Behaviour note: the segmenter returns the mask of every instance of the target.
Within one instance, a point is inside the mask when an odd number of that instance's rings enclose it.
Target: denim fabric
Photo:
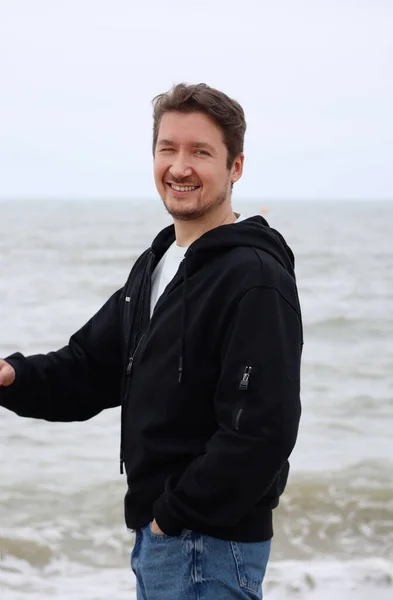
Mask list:
[[[270,552],[271,541],[249,543],[223,540],[185,530],[178,538],[152,532],[150,524],[136,531],[136,540],[131,556],[131,567],[136,576],[137,584],[137,600],[262,600],[262,584]]]

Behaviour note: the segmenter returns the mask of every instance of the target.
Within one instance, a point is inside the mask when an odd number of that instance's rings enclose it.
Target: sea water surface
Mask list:
[[[267,221],[284,235],[296,255],[296,269],[305,330],[302,378],[303,413],[298,443],[291,459],[291,472],[288,487],[275,514],[275,536],[264,588],[266,600],[306,599],[333,600],[393,600],[393,202],[275,202],[268,203]],[[135,581],[128,562],[134,539],[124,526],[123,511],[125,477],[119,476],[119,408],[105,411],[87,423],[59,424],[21,418],[0,407],[0,538],[1,550],[0,593],[1,600],[74,600],[135,599]],[[117,288],[122,286],[135,259],[149,245],[159,229],[171,222],[158,201],[36,201],[0,201],[0,357],[18,350],[27,354],[51,351],[66,344],[71,334],[84,324]],[[262,203],[237,201],[233,207],[248,216],[259,213]]]

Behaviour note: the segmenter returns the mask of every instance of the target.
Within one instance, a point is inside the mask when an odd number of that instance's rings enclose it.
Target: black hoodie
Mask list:
[[[94,317],[71,338],[68,345],[57,352],[27,357],[18,353],[6,358],[16,369],[16,380],[12,386],[0,389],[0,403],[20,415],[54,421],[86,420],[104,409],[121,404],[121,469],[124,461],[129,489],[124,500],[127,527],[136,529],[155,519],[166,535],[175,536],[188,529],[223,539],[241,541],[260,541],[272,538],[272,511],[285,487],[289,470],[288,459],[296,441],[300,415],[300,365],[303,342],[301,316],[295,280],[293,254],[280,234],[271,228],[261,216],[209,230],[189,247],[176,275],[159,299],[150,320],[150,274],[175,237],[173,225],[164,229],[136,262],[124,287],[113,295]]]

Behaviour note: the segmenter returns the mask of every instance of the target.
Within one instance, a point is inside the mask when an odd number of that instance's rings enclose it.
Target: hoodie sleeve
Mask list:
[[[103,410],[120,404],[120,385],[122,369],[122,346],[120,320],[120,302],[122,290],[118,290],[92,318],[77,332],[70,339],[69,344],[58,351],[24,357],[19,352],[4,359],[14,367],[16,374],[15,382],[9,387],[0,387],[0,404],[10,410],[21,416],[56,421],[81,421],[89,419]]]
[[[303,341],[301,318],[295,291],[293,297],[295,308],[275,288],[255,287],[248,291],[241,299],[223,351],[222,368],[214,400],[218,429],[208,443],[204,454],[195,458],[178,480],[168,480],[165,491],[155,504],[154,515],[160,528],[168,535],[179,535],[184,527],[203,531],[205,527],[234,527],[271,488],[293,449],[296,441],[301,410],[300,401],[300,366]]]

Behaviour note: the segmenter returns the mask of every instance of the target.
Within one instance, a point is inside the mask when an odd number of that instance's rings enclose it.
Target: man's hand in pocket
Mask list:
[[[153,533],[158,534],[165,535],[159,527],[155,519],[154,519],[151,524],[151,529]]]

